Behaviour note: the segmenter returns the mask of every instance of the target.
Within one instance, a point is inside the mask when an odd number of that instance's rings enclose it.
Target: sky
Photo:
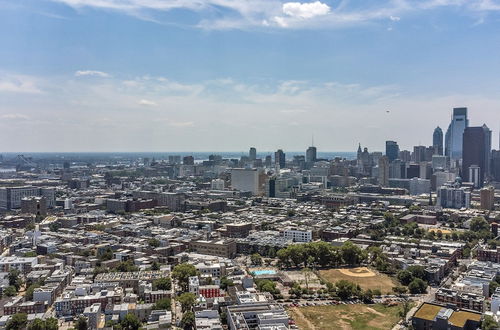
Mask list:
[[[359,142],[371,150],[383,150],[386,140],[397,140],[402,149],[431,144],[434,127],[447,128],[453,107],[468,106],[471,127],[486,124],[494,131],[493,146],[498,149],[500,112],[500,0],[329,0],[313,1],[251,0],[0,0],[0,152],[84,151],[243,151],[254,145],[258,150],[305,150],[312,142],[321,151],[356,151]]]

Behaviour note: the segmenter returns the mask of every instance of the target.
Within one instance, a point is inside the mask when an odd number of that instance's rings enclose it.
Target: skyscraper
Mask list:
[[[492,178],[495,182],[500,182],[500,151],[498,150],[494,150],[492,151],[491,160],[491,168],[490,170]]]
[[[378,181],[381,186],[386,187],[389,185],[389,161],[388,157],[384,156],[383,156],[379,158],[378,163]]]
[[[390,163],[399,157],[399,147],[396,141],[386,141],[386,156],[388,159]]]
[[[306,150],[306,162],[311,163],[316,161],[317,159],[317,151],[316,147],[312,146]]]
[[[487,126],[485,125],[479,127],[468,127],[464,130],[463,137],[463,149],[462,172],[463,180],[466,182],[470,182],[472,178],[470,176],[470,168],[474,166],[479,167],[479,186],[483,185],[485,178],[489,176],[490,163],[491,159],[491,132]]]
[[[435,150],[435,152],[439,155],[443,155],[443,133],[442,129],[438,126],[434,131],[433,136],[433,146]]]
[[[448,151],[448,156],[452,159],[461,159],[463,150],[463,136],[464,130],[468,127],[469,123],[467,116],[467,108],[463,107],[464,108],[454,108],[453,113],[452,120],[446,133],[447,143],[446,147]]]
[[[256,160],[256,148],[252,147],[249,150],[249,159],[252,161]]]
[[[275,165],[279,166],[279,168],[285,168],[286,163],[285,158],[285,154],[282,149],[280,149],[275,152]]]

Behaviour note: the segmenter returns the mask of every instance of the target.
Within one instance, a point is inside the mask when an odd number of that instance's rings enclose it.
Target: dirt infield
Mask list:
[[[339,269],[339,271],[343,274],[347,276],[358,277],[374,277],[378,275],[366,267],[360,267],[358,268],[353,268]]]
[[[319,275],[325,280],[334,284],[340,280],[346,280],[358,284],[364,290],[370,289],[372,290],[376,289],[380,290],[382,294],[392,293],[392,288],[399,285],[398,281],[386,275],[365,267],[358,268],[343,268],[324,270],[320,270]]]
[[[431,228],[427,231],[431,232],[435,232],[437,234],[439,230],[444,235],[448,235],[452,234],[452,231],[446,229],[436,228]]]

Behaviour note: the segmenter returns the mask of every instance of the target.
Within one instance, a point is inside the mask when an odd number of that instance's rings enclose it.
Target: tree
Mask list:
[[[488,315],[486,315],[483,320],[481,325],[481,329],[486,330],[495,330],[499,328],[499,324],[494,320],[492,316]]]
[[[157,261],[153,261],[152,266],[151,264],[151,269],[152,271],[156,271],[160,270],[160,266]]]
[[[302,295],[302,290],[299,284],[300,283],[294,282],[291,289],[289,290],[289,294],[295,296],[295,297],[300,298]]]
[[[75,329],[78,330],[86,330],[88,327],[88,322],[86,317],[82,316],[80,316],[75,323]]]
[[[427,283],[421,279],[419,278],[414,278],[410,284],[408,286],[410,293],[414,294],[418,294],[425,293],[427,288]]]
[[[350,265],[356,265],[362,262],[363,258],[363,254],[361,248],[349,241],[348,241],[342,245],[341,249],[342,253],[342,257],[344,261],[345,262]]]
[[[411,272],[407,270],[402,270],[398,272],[397,277],[400,283],[404,285],[409,285],[409,283],[413,280],[413,276]]]
[[[25,328],[27,324],[27,314],[23,313],[18,313],[13,315],[7,323],[5,329],[8,330],[20,330]]]
[[[411,304],[409,300],[408,299],[404,299],[402,306],[402,308],[400,311],[400,316],[403,320],[403,323],[406,324],[406,317],[410,310],[411,306]]]
[[[234,286],[234,284],[232,280],[231,280],[226,277],[222,277],[221,280],[220,284],[220,288],[224,290],[227,290],[228,286]]]
[[[188,291],[188,285],[189,277],[194,276],[196,276],[198,272],[194,266],[194,265],[189,264],[185,263],[181,263],[183,264],[176,265],[173,270],[172,273],[172,277],[176,280],[177,280],[183,291]]]
[[[256,253],[252,254],[250,258],[251,260],[252,265],[261,265],[262,263],[262,258],[260,254]]]
[[[60,327],[58,325],[58,321],[56,318],[50,317],[45,320],[45,330],[56,330]]]
[[[184,292],[186,293],[182,293],[177,299],[177,301],[181,304],[183,312],[189,311],[194,305],[196,301],[196,296],[193,294],[189,292]]]
[[[153,290],[171,290],[172,285],[171,284],[171,279],[169,278],[161,278],[156,280],[152,282]]]
[[[44,320],[38,318],[34,320],[28,325],[27,330],[45,330],[46,325]]]
[[[121,262],[116,269],[116,271],[121,272],[132,272],[139,271],[139,268],[136,266],[134,264],[131,260]]]
[[[469,227],[472,232],[489,231],[490,226],[489,224],[484,217],[473,217],[470,223],[470,227]]]
[[[407,269],[412,275],[413,277],[422,279],[423,280],[427,279],[426,278],[426,275],[425,268],[421,266],[415,265],[411,266],[410,265]]]
[[[152,238],[148,240],[148,243],[150,247],[157,248],[160,246],[160,241],[154,238]]]
[[[141,327],[141,323],[137,317],[133,314],[128,313],[124,318],[121,323],[121,325],[123,329],[132,330],[137,330]]]
[[[336,283],[337,290],[337,294],[342,300],[346,300],[353,296],[357,295],[358,291],[356,285],[353,283],[346,280],[341,280]]]
[[[4,288],[3,294],[8,297],[12,297],[16,295],[17,293],[17,291],[15,287],[13,286],[8,286],[5,290]]]
[[[182,328],[188,330],[193,328],[195,321],[195,316],[193,312],[189,311],[184,313],[181,322]]]
[[[393,292],[399,295],[405,294],[408,290],[406,287],[402,286],[395,286],[397,287],[393,287]]]
[[[307,267],[303,269],[302,272],[303,273],[306,285],[306,287],[309,291],[309,279],[311,275],[311,269],[307,268]]]
[[[43,281],[39,281],[41,282],[36,282],[30,285],[26,290],[25,295],[25,299],[28,300],[32,300],[33,298],[33,294],[35,289],[41,287],[41,286],[43,283]]]
[[[171,308],[171,299],[169,298],[165,298],[158,300],[155,304],[152,310],[170,310]]]
[[[373,294],[372,290],[369,289],[361,293],[360,297],[365,304],[369,304],[373,303]]]
[[[20,272],[16,269],[11,269],[9,272],[8,276],[9,284],[10,286],[14,286],[16,289],[18,292],[22,284],[22,281],[20,277]]]

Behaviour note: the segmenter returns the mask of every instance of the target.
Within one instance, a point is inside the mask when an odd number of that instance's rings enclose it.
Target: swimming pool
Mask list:
[[[271,269],[266,269],[268,270],[256,270],[252,272],[257,276],[264,275],[272,275],[276,274],[276,271]]]

